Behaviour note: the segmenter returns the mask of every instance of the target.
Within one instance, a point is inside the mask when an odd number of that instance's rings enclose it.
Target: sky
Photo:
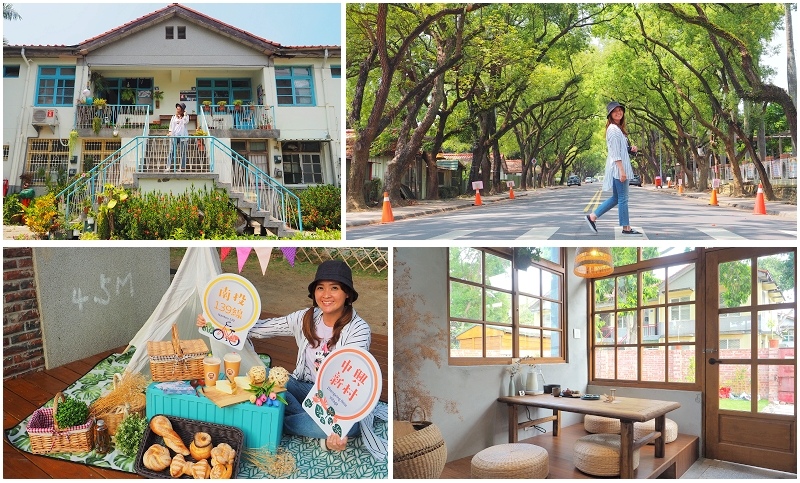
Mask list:
[[[23,19],[12,21],[3,20],[3,36],[11,45],[74,45],[120,26],[135,19],[163,8],[175,2],[143,3],[112,2],[106,3],[33,3],[25,1],[11,1],[12,5]],[[233,26],[285,46],[342,45],[341,3],[266,3],[262,1],[257,3],[178,3]]]

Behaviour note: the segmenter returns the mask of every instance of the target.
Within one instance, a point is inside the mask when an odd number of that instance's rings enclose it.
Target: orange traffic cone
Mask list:
[[[513,187],[509,187],[509,198],[511,199],[515,199],[514,190],[513,192]]]
[[[765,201],[764,198],[763,187],[761,183],[759,183],[756,198],[754,209],[754,214],[761,215],[766,215]]]
[[[384,192],[384,198],[383,205],[382,218],[381,223],[394,222],[394,217],[392,211],[390,202],[388,192]]]
[[[482,204],[481,196],[480,194],[480,190],[476,190],[476,194],[475,201],[473,205],[476,206],[481,206]]]
[[[683,185],[684,184],[680,183],[678,185],[678,194],[682,194],[683,192]]]
[[[712,188],[710,200],[709,205],[714,206],[718,206],[718,202],[716,189]]]

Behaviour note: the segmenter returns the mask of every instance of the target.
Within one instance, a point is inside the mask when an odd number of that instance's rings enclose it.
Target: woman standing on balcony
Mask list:
[[[185,111],[186,107],[185,103],[176,103],[176,114],[172,116],[169,129],[168,136],[172,137],[171,144],[171,148],[167,162],[168,170],[175,170],[175,159],[177,155],[177,150],[180,146],[181,155],[182,159],[181,164],[181,170],[186,170],[187,154],[187,143],[189,116],[185,115]]]

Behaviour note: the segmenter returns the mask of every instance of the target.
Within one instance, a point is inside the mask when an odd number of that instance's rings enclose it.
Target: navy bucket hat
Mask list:
[[[611,101],[607,106],[607,118],[609,118],[612,111],[617,107],[621,107],[624,113],[626,109],[625,106],[620,103],[615,101]]]
[[[184,103],[176,103],[175,107],[181,107],[182,111],[185,112],[186,110],[186,104]]]
[[[352,293],[351,303],[355,302],[359,295],[353,287],[352,274],[350,267],[342,261],[338,260],[327,260],[319,265],[315,277],[314,281],[310,283],[308,287],[309,291],[309,298],[314,299],[314,289],[318,282],[323,281],[333,281],[338,282],[346,286]]]

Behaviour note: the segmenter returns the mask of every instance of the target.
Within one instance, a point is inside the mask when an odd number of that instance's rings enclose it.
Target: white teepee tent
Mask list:
[[[233,351],[229,346],[200,334],[195,323],[198,314],[202,313],[202,303],[201,298],[209,281],[222,273],[220,258],[214,247],[188,247],[170,286],[151,315],[128,345],[136,348],[125,372],[140,372],[150,375],[149,358],[147,352],[147,341],[171,340],[171,326],[176,323],[180,338],[184,340],[202,338],[214,354],[221,359],[225,353]],[[242,358],[241,365],[241,374],[254,365],[264,365],[249,341],[239,352]]]

